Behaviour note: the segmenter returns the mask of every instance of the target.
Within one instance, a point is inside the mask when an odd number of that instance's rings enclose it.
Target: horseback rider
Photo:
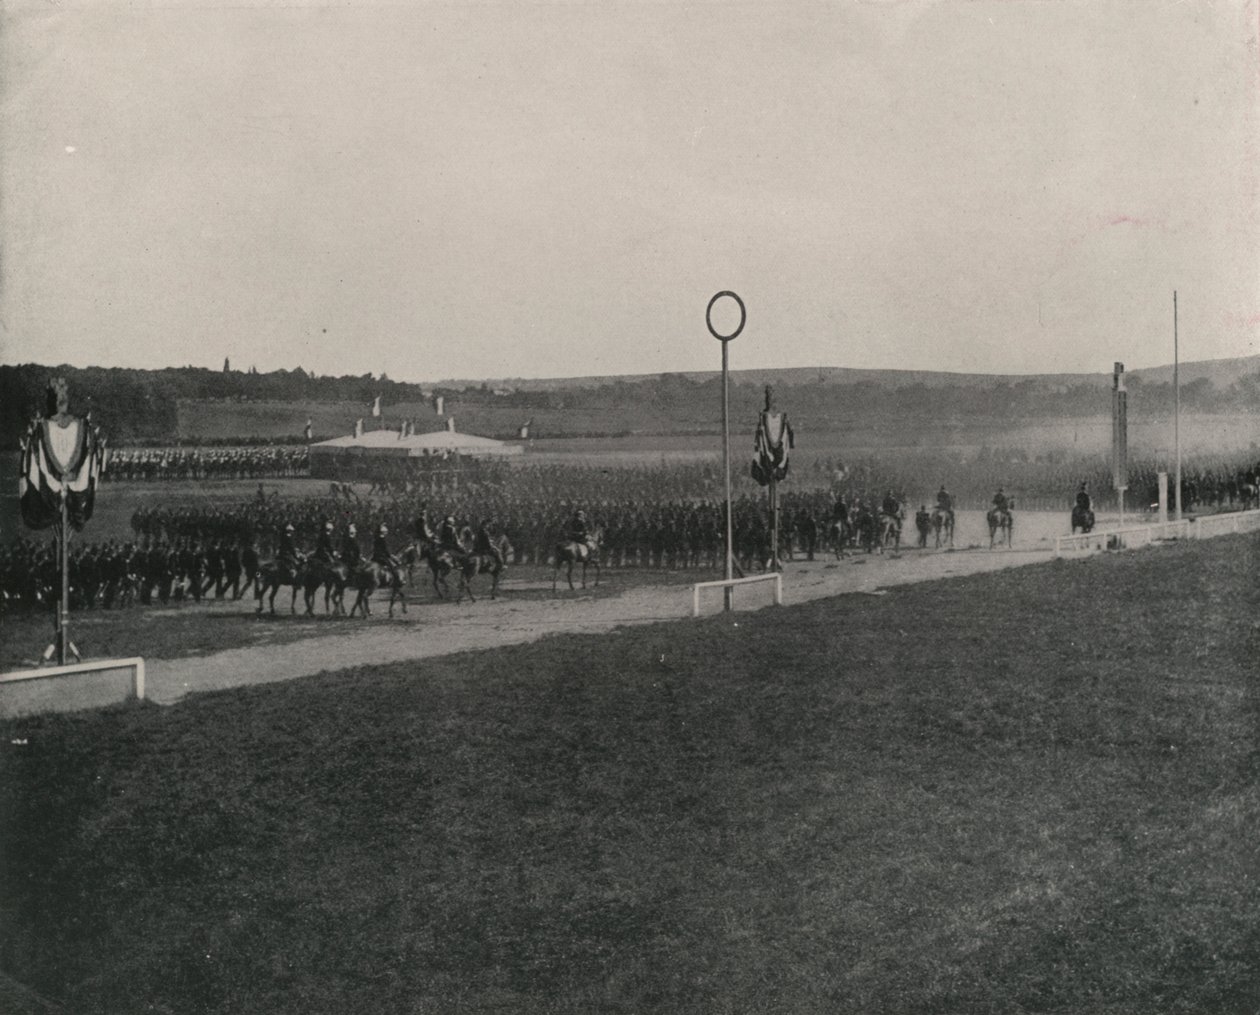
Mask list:
[[[454,515],[447,515],[443,521],[438,536],[439,549],[455,555],[463,555],[466,551],[460,540]]]
[[[420,512],[413,523],[413,536],[418,543],[433,542],[435,538],[428,516],[427,504],[421,504]]]
[[[389,573],[393,584],[401,584],[401,579],[398,570],[398,560],[390,553],[386,539],[388,532],[387,526],[383,522],[378,528],[374,537],[371,560],[382,567]]]
[[[585,512],[581,509],[577,509],[567,525],[564,534],[565,540],[576,545],[578,549],[578,559],[583,561],[589,552],[588,539],[588,532]]]
[[[355,525],[351,522],[342,540],[340,549],[342,561],[353,571],[361,564],[361,550],[357,538],[357,530]]]
[[[330,520],[325,520],[323,528],[318,538],[314,555],[315,559],[327,565],[332,565],[334,558],[334,552],[332,537],[334,526]]]
[[[999,487],[993,498],[992,502],[994,510],[1000,513],[1004,513],[1009,512],[1009,501],[1003,491],[1003,487]]]
[[[499,568],[503,567],[505,562],[502,552],[494,539],[490,529],[490,520],[484,519],[478,528],[474,538],[474,553],[491,557],[496,563]]]
[[[1075,501],[1076,508],[1082,515],[1087,513],[1092,510],[1092,503],[1090,495],[1087,490],[1087,484],[1082,482],[1076,494]]]
[[[289,571],[296,572],[298,564],[298,553],[294,541],[294,534],[295,530],[293,524],[289,522],[281,533],[277,556],[278,563]]]
[[[943,483],[936,496],[936,509],[949,517],[952,521],[954,517],[953,500],[952,496],[948,493]]]

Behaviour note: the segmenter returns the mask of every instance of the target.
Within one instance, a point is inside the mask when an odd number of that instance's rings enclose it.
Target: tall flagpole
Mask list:
[[[1180,407],[1179,364],[1178,332],[1177,327],[1177,294],[1175,289],[1173,294],[1174,314],[1174,378],[1175,400],[1174,427],[1175,453],[1175,520],[1180,521],[1182,517],[1182,473],[1181,448],[1179,427]]]
[[[710,333],[722,344],[722,408],[723,454],[725,485],[725,532],[726,540],[725,569],[724,608],[729,612],[733,607],[733,588],[729,583],[733,578],[733,533],[729,420],[729,367],[728,344],[741,333],[746,322],[746,311],[743,302],[738,295],[731,291],[722,291],[712,297],[706,310],[706,324]],[[732,298],[738,306],[740,316],[738,326],[729,334],[723,334],[716,330],[712,321],[712,310],[715,303],[726,296]]]

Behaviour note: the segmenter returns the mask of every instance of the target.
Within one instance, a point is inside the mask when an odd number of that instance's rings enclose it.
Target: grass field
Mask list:
[[[1240,536],[898,589],[879,599],[853,596],[791,608],[592,636],[556,636],[531,645],[200,696],[168,709],[146,706],[7,722],[0,729],[1,970],[72,1012],[1134,1012],[1255,1012],[1260,992],[1259,700],[1257,694],[1260,538]]]

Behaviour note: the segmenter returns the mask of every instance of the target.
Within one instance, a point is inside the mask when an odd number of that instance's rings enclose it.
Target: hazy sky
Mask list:
[[[1,361],[115,365],[300,366],[322,373],[385,373],[402,380],[716,369],[721,351],[703,325],[712,293],[733,288],[746,300],[749,324],[730,349],[733,368],[821,365],[1005,372],[1106,371],[1117,358],[1132,368],[1172,361],[1172,291],[1178,289],[1183,360],[1260,353],[1260,70],[1256,0],[792,3],[244,3],[3,0]]]

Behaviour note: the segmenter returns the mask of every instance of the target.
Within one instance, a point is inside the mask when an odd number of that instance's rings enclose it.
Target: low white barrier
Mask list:
[[[1151,544],[1157,541],[1189,538],[1189,521],[1184,520],[1112,529],[1096,530],[1092,532],[1055,537],[1055,557],[1071,551],[1099,551],[1109,549],[1134,548]]]
[[[1231,512],[1198,517],[1193,525],[1196,538],[1206,538],[1227,533],[1254,531],[1260,528],[1260,509],[1251,511]]]
[[[763,574],[731,579],[723,579],[693,584],[693,609],[692,616],[697,618],[700,614],[700,595],[701,589],[710,588],[732,588],[732,601],[733,599],[733,586],[768,581],[774,581],[774,605],[782,605],[782,575],[777,572],[768,572]]]
[[[143,700],[145,693],[145,666],[143,658],[103,660],[0,674],[0,719],[44,712],[73,711],[106,706],[133,698]]]
[[[1200,516],[1192,521],[1188,519],[1114,529],[1098,530],[1088,533],[1058,536],[1055,541],[1055,557],[1068,552],[1086,552],[1110,549],[1129,549],[1144,546],[1158,541],[1190,538],[1201,539],[1229,533],[1260,530],[1260,509],[1242,512],[1229,512],[1213,515]]]

